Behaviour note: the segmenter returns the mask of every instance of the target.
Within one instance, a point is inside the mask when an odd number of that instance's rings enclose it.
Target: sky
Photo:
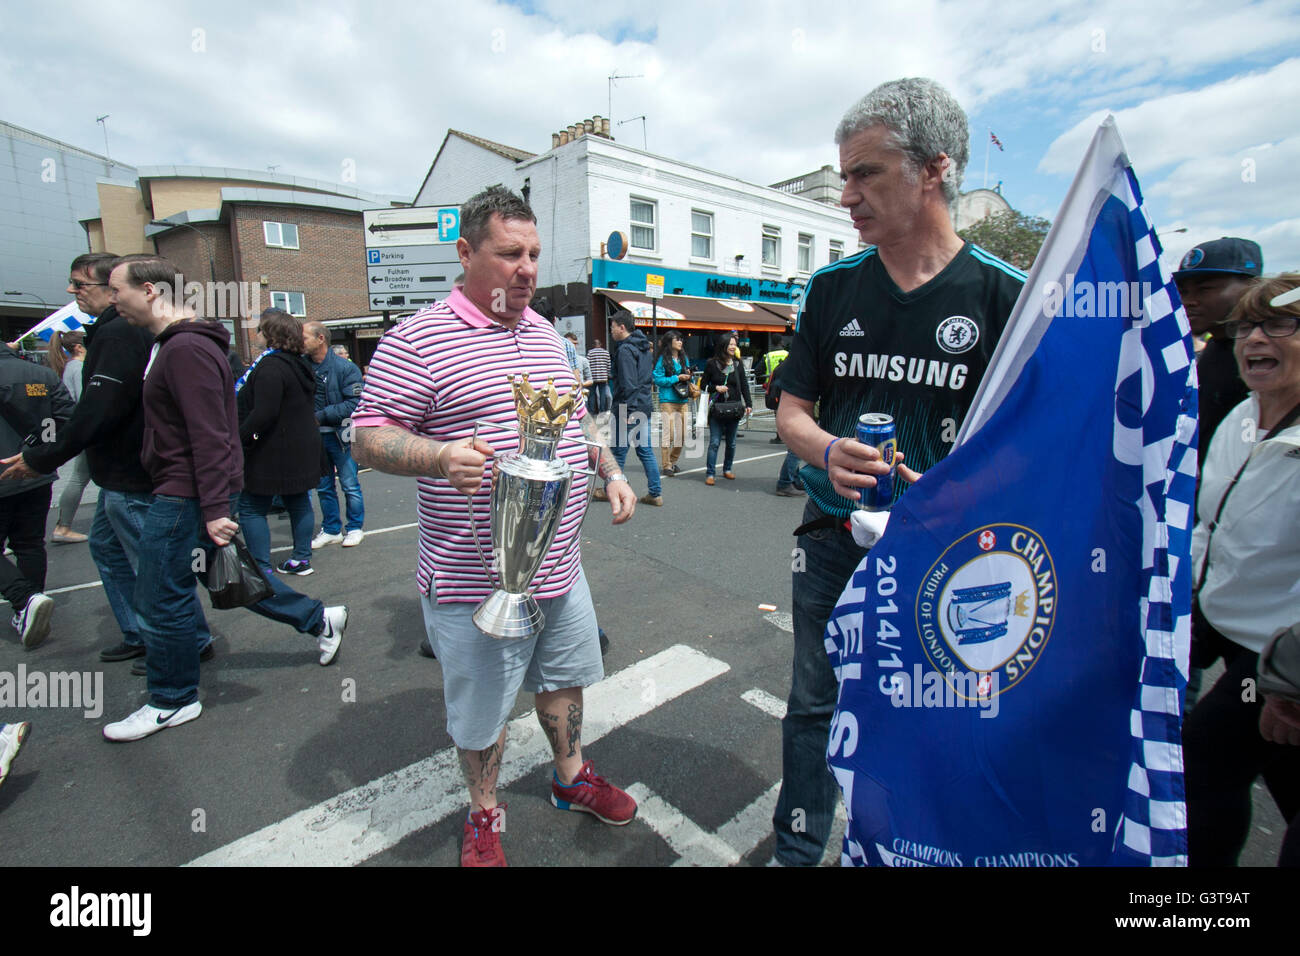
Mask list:
[[[1231,234],[1260,241],[1267,273],[1300,268],[1300,108],[1300,0],[1141,2],[1130,0],[1003,0],[999,2],[807,3],[693,0],[575,2],[567,0],[389,2],[230,0],[221,3],[59,2],[0,7],[0,119],[99,154],[105,151],[103,114],[112,158],[133,166],[198,165],[275,171],[355,186],[374,193],[412,200],[449,127],[538,153],[550,149],[550,133],[591,115],[611,116],[614,138],[649,151],[766,185],[838,162],[833,129],[852,103],[881,82],[904,76],[930,76],[949,88],[969,114],[972,143],[963,189],[982,187],[998,185],[1014,209],[1053,219],[1093,132],[1107,112],[1114,113],[1171,265],[1194,243]],[[991,129],[1005,148],[987,148]]]

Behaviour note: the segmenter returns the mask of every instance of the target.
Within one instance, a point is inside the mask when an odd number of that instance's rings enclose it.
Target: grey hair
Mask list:
[[[969,158],[969,133],[966,113],[948,91],[940,84],[928,78],[905,78],[880,85],[852,106],[845,114],[835,131],[835,143],[841,145],[863,130],[879,125],[890,130],[889,145],[902,151],[917,171],[940,154],[945,154],[950,161],[943,174],[943,193],[949,204],[957,199],[965,168]]]
[[[528,203],[518,195],[502,185],[498,184],[489,187],[469,199],[462,205],[460,213],[460,237],[465,239],[475,249],[487,235],[492,214],[498,214],[502,220],[528,220],[536,225],[537,219]]]

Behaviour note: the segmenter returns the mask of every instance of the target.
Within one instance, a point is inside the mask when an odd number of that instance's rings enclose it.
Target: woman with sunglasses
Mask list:
[[[1199,634],[1208,634],[1225,660],[1226,672],[1188,715],[1184,728],[1190,863],[1194,866],[1234,866],[1249,831],[1252,783],[1262,776],[1288,825],[1278,860],[1279,866],[1300,866],[1300,687],[1295,696],[1255,694],[1262,651],[1266,662],[1273,658],[1270,643],[1300,622],[1300,376],[1300,274],[1292,273],[1256,283],[1246,292],[1223,325],[1250,395],[1223,419],[1211,440],[1198,493],[1199,521],[1193,535],[1194,614]]]

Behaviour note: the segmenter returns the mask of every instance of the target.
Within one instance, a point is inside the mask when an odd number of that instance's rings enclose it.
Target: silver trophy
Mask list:
[[[574,473],[590,474],[594,472],[575,469],[555,453],[561,440],[592,443],[563,437],[563,430],[581,395],[580,385],[562,396],[549,378],[545,389],[533,389],[526,373],[518,379],[510,376],[518,418],[519,451],[495,458],[490,510],[492,551],[498,586],[479,604],[471,619],[482,632],[497,639],[527,639],[541,632],[546,620],[532,593],[546,581],[531,586],[551,546],[566,507]],[[490,584],[495,579],[482,550],[471,498],[468,502],[474,541]],[[474,435],[482,425],[507,430],[488,422],[476,422]],[[564,561],[563,554],[551,570]]]

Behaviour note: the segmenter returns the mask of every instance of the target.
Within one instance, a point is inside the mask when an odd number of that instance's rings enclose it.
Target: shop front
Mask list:
[[[597,258],[593,263],[592,287],[597,302],[593,314],[598,325],[595,337],[607,339],[608,316],[622,308],[631,312],[646,335],[657,343],[658,337],[668,330],[681,331],[688,356],[697,367],[702,367],[712,353],[718,336],[734,330],[745,359],[751,359],[771,349],[773,336],[791,333],[802,288],[798,283],[661,268]],[[664,294],[655,300],[646,295],[648,276],[662,277]]]

